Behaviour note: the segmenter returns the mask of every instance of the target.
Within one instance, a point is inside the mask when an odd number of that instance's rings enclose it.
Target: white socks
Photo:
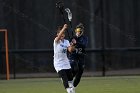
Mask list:
[[[73,85],[73,81],[68,81],[69,88],[70,87],[75,87]]]
[[[67,92],[70,93],[75,93],[75,89],[73,85],[73,81],[68,81],[69,87],[70,88],[66,88]]]
[[[67,92],[68,93],[73,93],[72,88],[66,88]]]

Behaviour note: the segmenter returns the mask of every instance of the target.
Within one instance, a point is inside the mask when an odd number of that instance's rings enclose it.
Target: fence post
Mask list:
[[[104,9],[103,5],[104,7],[103,3],[104,5],[103,0],[100,1],[101,15],[102,20],[101,27],[101,36],[102,40],[101,38],[102,42],[101,40],[102,45],[101,43],[102,47],[102,55],[101,53],[102,61],[102,76],[105,76],[106,74],[106,70],[105,63],[106,65],[105,60],[105,40],[104,42],[105,38],[104,33],[105,35],[104,30],[104,16],[103,9]]]

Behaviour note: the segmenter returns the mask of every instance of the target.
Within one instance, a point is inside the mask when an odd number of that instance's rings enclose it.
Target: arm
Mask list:
[[[55,37],[55,42],[58,42],[60,39],[62,35],[66,30],[68,26],[69,25],[65,24],[64,25],[60,32],[58,33],[56,39]]]
[[[68,46],[68,50],[71,54],[71,52],[75,51],[76,47],[75,49],[76,40],[74,39],[69,40],[71,41],[70,44],[69,48]]]
[[[76,42],[75,38],[74,40],[73,38],[72,43],[71,41],[69,48],[68,46],[68,50],[70,53],[76,50],[75,46]]]
[[[75,51],[75,46],[74,45],[70,45],[68,48],[68,50],[70,53],[74,51]]]

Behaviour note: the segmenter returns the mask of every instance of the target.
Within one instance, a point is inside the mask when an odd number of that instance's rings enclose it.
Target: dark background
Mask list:
[[[85,35],[89,37],[89,41],[87,49],[86,63],[86,68],[85,72],[96,72],[101,71],[105,68],[107,72],[112,71],[120,71],[119,74],[126,74],[126,70],[129,74],[138,74],[140,66],[139,60],[140,54],[139,50],[136,49],[140,47],[140,25],[139,27],[140,21],[140,0],[68,0],[64,0],[64,4],[65,8],[69,7],[72,12],[73,16],[72,23],[73,30],[78,23],[82,22],[85,27]],[[20,52],[10,52],[9,56],[10,70],[11,73],[40,73],[55,72],[53,66],[53,52],[49,51],[43,52],[43,50],[53,50],[53,40],[55,36],[57,26],[64,24],[63,19],[58,9],[55,5],[56,0],[0,0],[0,28],[4,28],[8,30],[8,38],[9,50],[14,51],[16,50]],[[0,52],[1,73],[5,73],[5,53]],[[4,38],[2,33],[0,33],[0,49],[4,51]],[[23,50],[30,50],[33,49],[33,51],[28,53]],[[135,50],[133,51],[127,51],[129,47]],[[107,49],[116,49],[112,51],[104,51]],[[113,75],[114,73],[110,74]]]

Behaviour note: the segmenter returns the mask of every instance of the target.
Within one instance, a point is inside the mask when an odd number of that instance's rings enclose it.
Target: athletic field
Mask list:
[[[82,77],[82,79],[79,85],[76,89],[76,93],[140,93],[140,76],[117,76],[113,77]],[[8,80],[10,81],[4,80],[0,80],[0,93],[66,93],[62,84],[59,78],[42,78],[36,79],[38,78],[34,78],[32,79],[22,79]]]

